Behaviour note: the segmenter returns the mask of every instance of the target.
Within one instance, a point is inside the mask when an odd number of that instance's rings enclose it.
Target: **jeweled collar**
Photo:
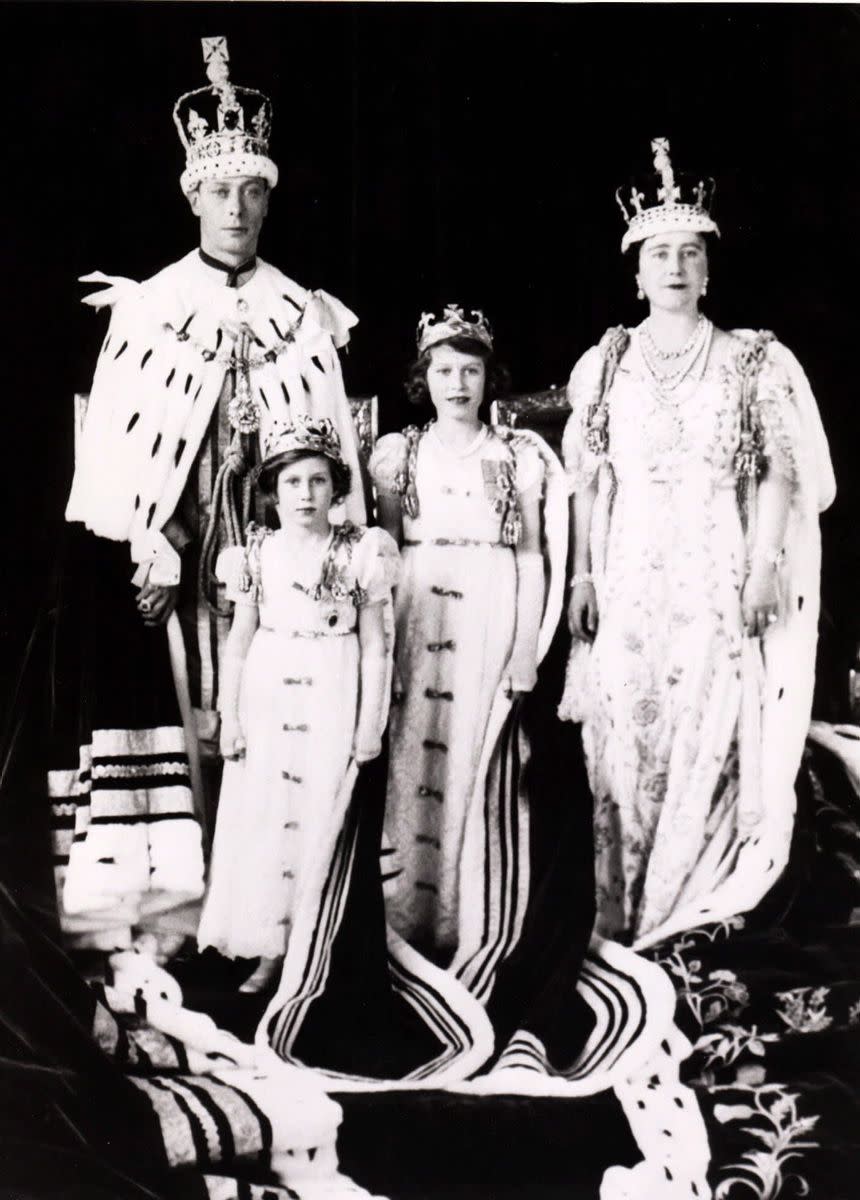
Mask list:
[[[202,262],[209,267],[223,272],[226,276],[226,286],[232,288],[238,288],[238,280],[241,275],[252,271],[256,268],[257,262],[256,254],[252,256],[247,260],[237,266],[224,263],[208,254],[201,246],[197,251]]]

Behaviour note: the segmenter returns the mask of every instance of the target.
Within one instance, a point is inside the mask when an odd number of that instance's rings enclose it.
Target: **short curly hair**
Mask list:
[[[266,510],[270,512],[275,508],[277,500],[277,481],[282,470],[302,460],[310,458],[322,458],[327,462],[333,484],[332,504],[336,504],[345,498],[350,492],[352,479],[351,467],[344,463],[313,450],[296,449],[286,451],[269,459],[258,469],[257,480],[257,488],[263,500]]]
[[[483,402],[490,403],[495,399],[508,393],[511,386],[511,378],[508,369],[496,360],[494,351],[476,339],[461,336],[449,338],[435,345],[447,345],[462,353],[480,357],[485,363],[486,379]],[[430,395],[427,380],[427,371],[431,361],[433,346],[421,353],[410,367],[405,384],[405,388],[408,400],[415,405],[430,404]]]

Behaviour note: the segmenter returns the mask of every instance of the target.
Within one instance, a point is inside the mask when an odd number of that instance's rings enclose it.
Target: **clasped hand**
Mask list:
[[[136,604],[145,624],[152,627],[164,624],[176,607],[178,600],[179,585],[165,586],[151,583],[147,581],[139,590],[136,597]]]

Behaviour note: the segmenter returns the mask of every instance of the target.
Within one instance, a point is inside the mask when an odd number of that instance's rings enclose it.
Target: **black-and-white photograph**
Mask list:
[[[7,107],[4,183],[4,586],[0,595],[0,1200],[850,1200],[860,1171],[860,421],[855,357],[860,335],[860,5],[832,4],[0,1]]]

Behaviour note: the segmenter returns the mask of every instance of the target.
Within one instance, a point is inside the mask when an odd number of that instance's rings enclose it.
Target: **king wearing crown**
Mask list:
[[[111,315],[77,441],[75,474],[65,514],[88,562],[88,585],[100,591],[95,606],[113,640],[99,652],[112,663],[112,677],[101,681],[90,671],[88,687],[114,698],[103,710],[99,698],[88,696],[82,734],[67,737],[50,784],[58,820],[57,861],[69,872],[62,892],[66,912],[81,917],[109,907],[128,924],[160,878],[159,870],[112,844],[98,856],[68,814],[89,786],[85,764],[97,757],[135,777],[137,790],[117,790],[112,812],[126,824],[102,828],[102,852],[112,839],[152,847],[153,805],[164,808],[166,767],[174,801],[181,795],[176,783],[212,755],[217,769],[219,652],[229,626],[229,612],[213,568],[220,547],[240,542],[254,511],[249,484],[269,429],[303,416],[331,423],[354,480],[359,481],[357,441],[343,384],[338,354],[357,319],[343,304],[323,291],[307,291],[257,255],[257,245],[279,172],[268,151],[273,109],[267,96],[232,83],[226,38],[203,38],[208,84],[179,98],[172,114],[186,158],[179,184],[199,225],[199,246],[143,283],[96,273],[83,280],[107,285],[84,300],[94,308],[110,307]],[[178,893],[199,894],[202,885],[198,832],[185,820],[188,796],[177,810],[188,866],[163,885]],[[342,518],[363,522],[364,500],[357,483],[342,505]],[[116,709],[115,699],[136,691],[141,702]],[[149,705],[149,679],[160,671],[156,699]],[[169,821],[161,816],[158,835],[166,846]]]

